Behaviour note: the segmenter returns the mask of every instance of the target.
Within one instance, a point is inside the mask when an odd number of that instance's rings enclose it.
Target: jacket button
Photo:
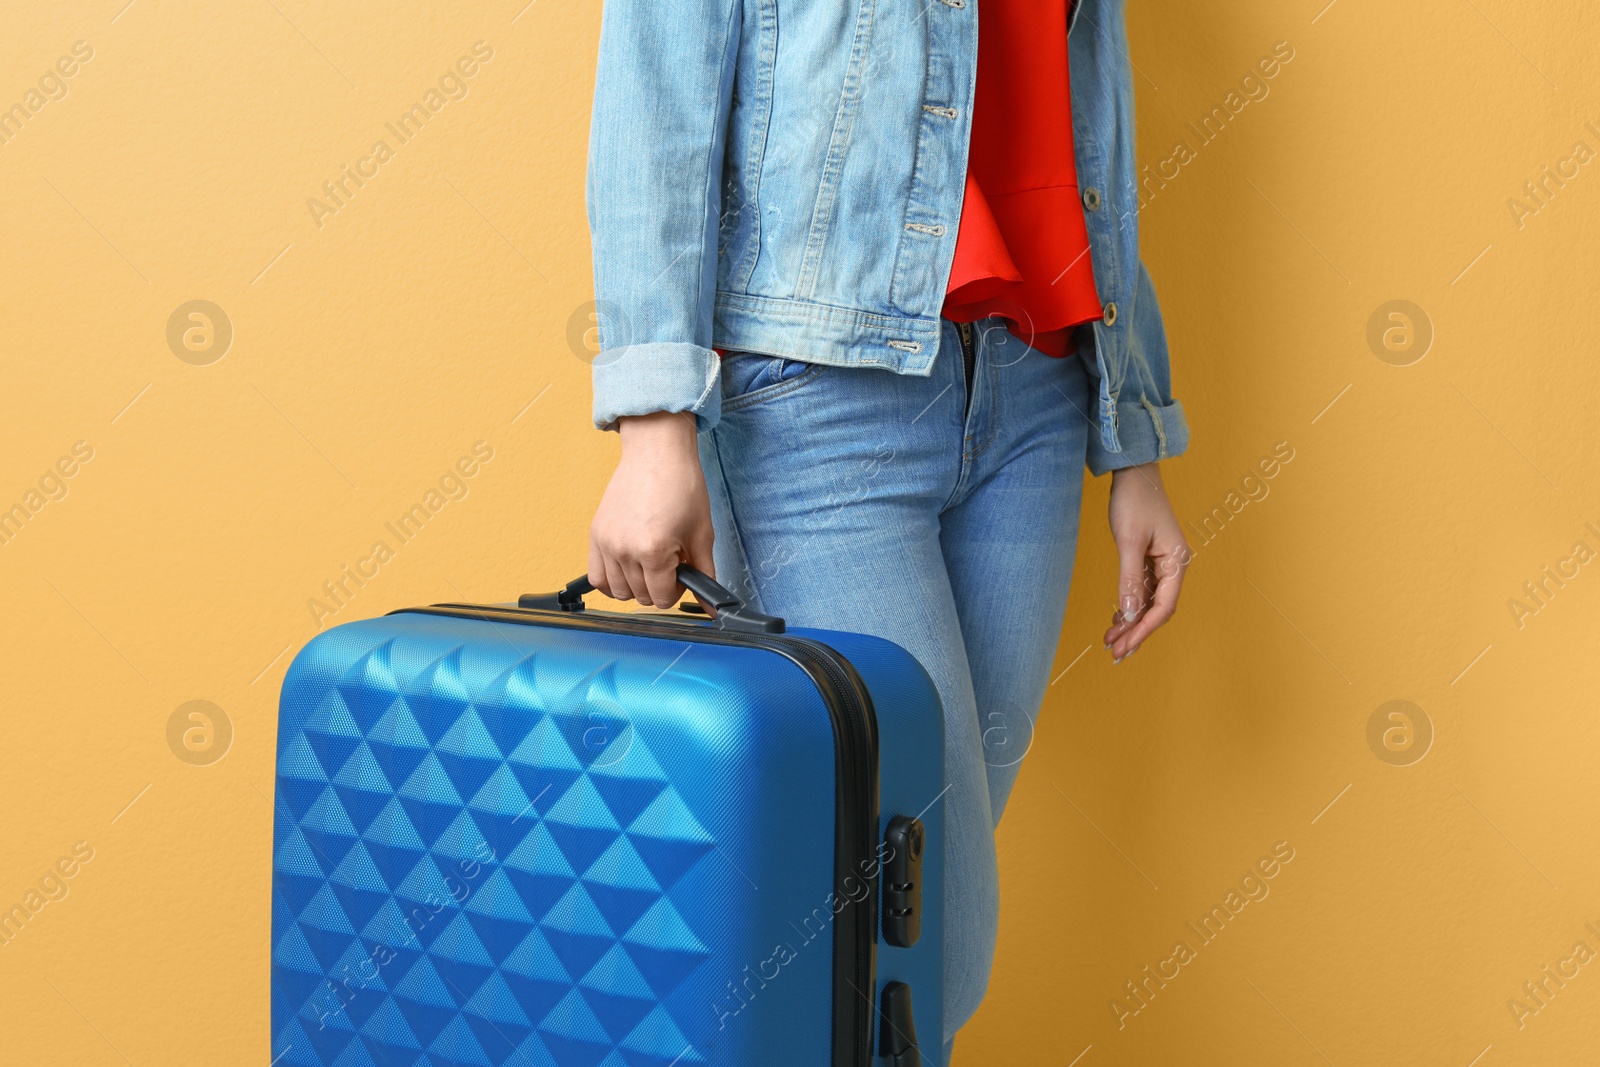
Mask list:
[[[1099,191],[1091,186],[1083,190],[1082,195],[1082,201],[1085,208],[1091,212],[1096,211],[1100,205],[1101,199]]]
[[[1118,313],[1117,305],[1113,302],[1108,302],[1103,309],[1103,315],[1102,322],[1108,327],[1116,324]]]

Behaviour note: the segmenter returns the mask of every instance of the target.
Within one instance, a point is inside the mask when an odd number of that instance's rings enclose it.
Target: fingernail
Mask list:
[[[1137,617],[1138,602],[1132,595],[1123,597],[1122,604],[1122,620],[1128,622],[1134,621]]]

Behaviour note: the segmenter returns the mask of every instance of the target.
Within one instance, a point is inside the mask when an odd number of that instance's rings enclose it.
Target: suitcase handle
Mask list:
[[[731,591],[689,564],[680,562],[676,572],[677,580],[697,596],[712,613],[712,624],[720,629],[764,633],[785,633],[784,619],[757,612],[747,606]],[[519,607],[572,612],[584,611],[582,596],[596,589],[585,574],[570,582],[559,592],[542,594],[523,594],[518,601]]]

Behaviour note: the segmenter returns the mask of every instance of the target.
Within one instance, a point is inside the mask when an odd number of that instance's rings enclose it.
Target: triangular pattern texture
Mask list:
[[[662,1065],[700,1063],[705,1061],[692,1047],[664,1008],[657,1007],[619,1046],[628,1053],[628,1063],[633,1064]]]
[[[351,715],[362,729],[363,734],[368,733],[399,694],[392,666],[393,642],[389,640],[356,661],[339,681],[337,689]]]
[[[510,667],[483,672],[460,647],[424,661],[387,641],[320,683],[302,720],[280,740],[273,912],[274,997],[284,1003],[272,1048],[282,1063],[315,1067],[417,1067],[513,1063],[541,1067],[639,1067],[704,1063],[665,1001],[710,953],[667,892],[716,846],[629,721],[618,695],[615,663],[576,679],[530,655]]]

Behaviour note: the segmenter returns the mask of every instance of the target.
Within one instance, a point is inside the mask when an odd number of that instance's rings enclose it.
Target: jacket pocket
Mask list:
[[[731,352],[722,357],[721,370],[722,408],[724,412],[760,403],[802,388],[821,373],[823,366],[787,358],[747,352]]]

